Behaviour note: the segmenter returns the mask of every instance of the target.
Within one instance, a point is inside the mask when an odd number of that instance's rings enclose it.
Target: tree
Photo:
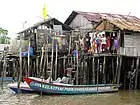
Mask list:
[[[0,44],[9,44],[10,42],[10,38],[8,36],[8,30],[4,29],[0,27]]]

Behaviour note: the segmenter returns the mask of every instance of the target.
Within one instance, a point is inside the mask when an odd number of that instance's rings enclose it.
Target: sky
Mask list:
[[[27,28],[36,23],[43,20],[42,15],[42,11],[44,4],[46,4],[47,12],[47,14],[51,16],[52,17],[56,18],[61,21],[64,22],[71,13],[74,10],[78,11],[93,12],[112,13],[119,14],[128,15],[128,14],[136,16],[139,18],[140,18],[140,8],[139,3],[140,5],[140,0],[1,0],[0,5],[0,27],[1,27],[8,30],[10,32],[8,33],[11,38],[15,38],[17,33],[23,30],[23,23],[24,25],[24,29]],[[24,24],[25,20],[28,23]]]

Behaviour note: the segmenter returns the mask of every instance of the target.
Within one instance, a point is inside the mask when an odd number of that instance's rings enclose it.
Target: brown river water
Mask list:
[[[101,94],[83,95],[74,95],[64,96],[66,95],[61,96],[57,95],[58,96],[49,96],[43,95],[43,96],[36,94],[13,94],[10,89],[8,89],[5,85],[3,92],[0,88],[0,105],[140,105],[140,91],[122,91],[122,90],[116,93]]]

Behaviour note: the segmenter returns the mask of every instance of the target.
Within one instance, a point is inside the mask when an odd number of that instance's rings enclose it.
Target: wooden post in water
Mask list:
[[[120,56],[120,60],[119,64],[120,62],[118,72],[117,82],[117,85],[119,85],[120,81],[121,70],[122,62],[122,56]]]
[[[58,43],[56,41],[56,49],[55,62],[55,81],[57,78],[57,69],[58,57]]]
[[[6,49],[4,47],[4,53],[3,51],[4,56],[3,54],[4,60],[2,72],[2,77],[1,86],[3,91],[3,80],[6,74]]]
[[[51,62],[51,68],[50,79],[51,80],[53,73],[53,63],[54,51],[54,39],[52,35],[52,49]],[[50,82],[51,82],[52,81],[50,81]]]
[[[116,70],[115,74],[114,83],[117,83],[118,69],[119,67],[118,68],[119,64],[119,57],[117,56],[116,66]]]
[[[104,84],[106,84],[106,70],[105,72],[106,64],[106,56],[104,56],[103,67],[103,74]]]
[[[48,52],[49,54],[48,47],[48,38],[50,34],[48,30],[47,30],[46,43],[46,64],[47,62],[46,66],[47,78],[48,76],[48,67],[49,59],[49,55]]]
[[[93,77],[92,81],[93,79],[93,84],[95,84],[95,66],[94,57],[94,53],[93,53],[92,66]]]
[[[136,71],[135,82],[135,87],[133,88],[137,89],[138,77],[139,65],[139,57],[137,57],[136,67]]]
[[[68,54],[69,56],[71,52],[71,48],[72,36],[70,36],[69,43],[69,50]],[[68,64],[70,65],[71,62],[69,61],[71,61],[69,57],[68,60]],[[72,32],[72,34],[73,34],[73,33]],[[71,63],[71,65],[72,65],[72,64]]]
[[[97,95],[98,93],[98,88],[99,80],[99,76],[100,64],[100,58],[98,57],[97,70]]]
[[[46,47],[47,45],[45,43],[44,54],[44,61],[42,73],[43,78],[45,78],[45,73],[46,63],[46,59],[47,61],[46,56],[47,52],[46,51]]]
[[[18,81],[18,86],[17,84],[18,89],[18,93],[20,93],[20,84],[22,77],[22,45],[23,47],[22,38],[24,36],[20,35],[20,68]]]
[[[115,72],[114,67],[114,57],[112,57],[112,75],[113,79],[112,77],[112,82],[115,82],[113,81],[114,79],[114,70]]]
[[[41,57],[40,66],[40,72],[42,72],[42,68],[43,62],[44,52],[45,44],[43,44]],[[41,74],[40,75],[41,77]],[[42,76],[43,76],[43,75],[42,74]]]
[[[66,66],[65,68],[66,60],[66,56],[64,54],[63,62],[63,66],[64,74],[65,76],[65,72]]]
[[[29,75],[30,73],[30,39],[29,37],[29,41],[28,50],[28,70],[27,77],[31,75]]]
[[[76,63],[77,61],[76,65],[77,64],[76,68],[77,66],[76,71],[76,83],[78,86],[79,82],[79,63],[78,58],[79,60],[78,55],[78,42],[76,42]]]

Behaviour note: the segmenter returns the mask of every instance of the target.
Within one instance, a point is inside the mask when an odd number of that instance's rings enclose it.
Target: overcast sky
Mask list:
[[[0,5],[0,27],[4,28],[8,30],[11,37],[15,37],[15,34],[23,29],[23,25],[24,21],[27,21],[26,25],[25,23],[25,28],[26,28],[37,22],[42,20],[42,9],[44,4],[46,4],[47,11],[50,16],[53,17],[54,17],[63,22],[64,22],[73,10],[83,11],[92,12],[99,12],[112,13],[128,15],[130,11],[132,13],[129,15],[134,15],[138,17],[140,17],[140,0],[1,0]]]

